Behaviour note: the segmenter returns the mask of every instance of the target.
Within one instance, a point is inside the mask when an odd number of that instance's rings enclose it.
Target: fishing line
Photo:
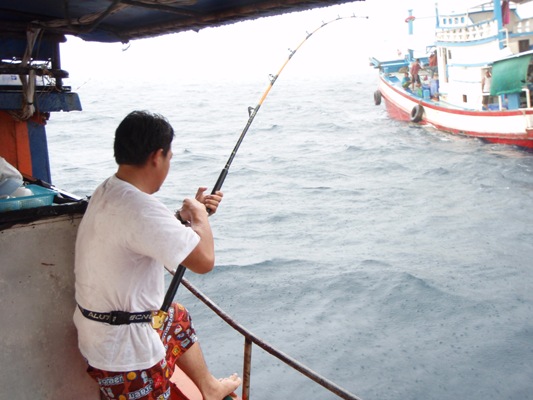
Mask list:
[[[262,95],[259,101],[255,107],[248,107],[249,118],[229,157],[216,182],[211,192],[213,194],[220,190],[228,174],[231,165],[240,146],[243,141],[246,134],[259,110],[279,76],[294,55],[312,35],[329,24],[340,20],[354,18],[363,18],[368,19],[368,17],[360,17],[355,15],[344,17],[338,17],[327,22],[323,22],[320,26],[310,33],[308,31],[306,36],[298,45],[294,50],[289,49],[289,55],[278,71],[276,75],[269,75],[270,83]],[[153,324],[156,328],[161,327],[163,323],[169,308],[174,298],[185,272],[186,267],[180,264],[177,269],[169,286],[163,303],[161,308],[156,316],[154,316]],[[208,214],[212,213],[207,208]]]

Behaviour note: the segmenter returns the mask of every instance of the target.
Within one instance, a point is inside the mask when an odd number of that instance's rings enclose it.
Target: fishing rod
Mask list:
[[[346,17],[338,17],[327,22],[323,22],[320,26],[310,33],[306,31],[307,35],[294,50],[289,49],[289,55],[278,71],[276,75],[269,75],[269,84],[255,107],[248,107],[249,118],[230,155],[215,184],[210,194],[214,194],[221,189],[229,171],[231,165],[242,142],[261,106],[281,73],[294,55],[313,34],[329,24],[343,19],[356,18],[369,18],[367,17],[359,17],[354,14]],[[166,318],[168,310],[174,298],[185,272],[186,267],[180,264],[175,272],[172,280],[168,288],[161,308],[153,318],[153,323],[154,328],[160,328],[163,324]],[[211,214],[211,210],[207,208],[208,213]]]

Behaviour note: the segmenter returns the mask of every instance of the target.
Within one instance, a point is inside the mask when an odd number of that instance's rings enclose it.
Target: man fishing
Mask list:
[[[164,277],[164,266],[176,267],[180,264],[199,274],[210,272],[214,267],[214,242],[206,208],[215,213],[223,195],[220,191],[206,196],[204,187],[199,188],[194,199],[185,199],[181,208],[175,215],[152,195],[159,190],[167,176],[172,156],[171,144],[174,137],[173,128],[163,116],[142,111],[133,111],[119,125],[115,134],[114,153],[118,168],[117,172],[98,187],[91,198],[86,212],[80,224],[76,243],[75,266],[77,307],[74,316],[80,351],[87,361],[89,375],[98,382],[101,391],[107,398],[116,399],[140,398],[149,399],[187,399],[170,380],[176,365],[195,383],[205,400],[220,400],[233,393],[242,382],[236,374],[220,380],[212,376],[207,367],[188,312],[182,305],[172,303],[162,329],[153,329],[151,322],[154,312],[160,308],[165,294]]]

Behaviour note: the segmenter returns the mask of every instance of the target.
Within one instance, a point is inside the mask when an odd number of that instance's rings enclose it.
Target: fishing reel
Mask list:
[[[161,329],[168,316],[168,313],[162,310],[158,310],[158,311],[153,313],[152,317],[152,321],[151,324],[153,328],[158,330]]]

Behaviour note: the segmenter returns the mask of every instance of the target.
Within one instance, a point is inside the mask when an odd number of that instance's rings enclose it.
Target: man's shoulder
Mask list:
[[[133,208],[141,207],[145,204],[150,201],[150,196],[140,191],[136,187],[113,176],[104,181],[98,186],[90,200],[89,204],[93,203],[93,206],[96,206],[100,209],[123,209],[125,210]]]

